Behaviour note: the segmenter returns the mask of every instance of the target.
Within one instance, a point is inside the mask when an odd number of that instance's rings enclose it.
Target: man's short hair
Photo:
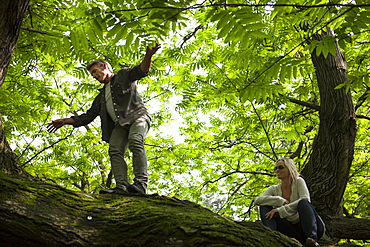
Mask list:
[[[106,64],[109,71],[113,73],[113,71],[111,65],[109,63],[102,59],[96,59],[94,60],[87,65],[86,68],[89,72],[91,68],[91,67],[95,65],[97,65],[101,67],[103,67],[104,64]]]

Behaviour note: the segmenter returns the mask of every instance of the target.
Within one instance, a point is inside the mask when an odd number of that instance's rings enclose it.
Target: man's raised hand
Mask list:
[[[155,54],[161,47],[161,45],[157,43],[156,44],[155,46],[150,48],[148,45],[146,49],[146,54],[151,56]]]

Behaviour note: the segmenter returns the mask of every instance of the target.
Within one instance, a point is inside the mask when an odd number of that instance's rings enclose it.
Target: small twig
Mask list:
[[[220,177],[215,180],[210,181],[206,181],[203,185],[202,187],[210,183],[215,183],[226,177],[227,177],[233,174],[239,173],[246,174],[263,175],[271,176],[271,177],[276,175],[270,173],[264,172],[258,172],[244,171],[237,170],[227,173],[225,173]]]
[[[200,25],[196,27],[193,32],[192,32],[188,34],[184,37],[182,42],[180,46],[180,50],[186,42],[196,34],[198,30],[202,29],[203,27],[204,26]]]
[[[315,110],[320,111],[320,106],[306,102],[294,99],[289,98],[288,100],[293,103],[304,106],[308,107]]]
[[[39,30],[37,29],[32,28],[24,26],[19,27],[24,30],[31,31],[29,32],[34,32],[42,34],[48,34],[48,32]]]
[[[269,155],[258,148],[253,142],[245,141],[241,138],[238,139],[218,142],[214,144],[218,145],[214,147],[209,147],[210,150],[217,150],[221,148],[230,148],[234,146],[234,145],[247,144],[251,146],[259,153],[265,156],[271,160],[275,160],[274,158]],[[224,142],[226,143],[224,144],[220,144]]]
[[[252,104],[253,109],[257,116],[264,131],[270,147],[273,154],[275,158],[276,161],[278,159],[278,157],[271,142],[270,136],[258,112],[257,111],[257,110],[252,102],[251,101],[251,106]]]
[[[41,153],[57,144],[58,143],[64,140],[68,139],[68,137],[72,135],[73,131],[73,129],[68,135],[60,139],[48,146],[44,148],[38,152],[28,160],[20,166],[23,167],[29,163]]]
[[[370,117],[362,115],[356,114],[356,118],[367,119],[365,120],[370,120]]]
[[[360,96],[355,107],[355,110],[359,109],[365,102],[369,96],[370,92],[370,87],[367,87],[366,91],[363,93],[364,94]]]

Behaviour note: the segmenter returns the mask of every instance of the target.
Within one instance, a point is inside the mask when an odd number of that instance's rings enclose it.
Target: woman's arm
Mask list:
[[[275,185],[271,186],[259,196],[257,197],[256,198],[254,204],[258,206],[270,206],[277,207],[282,206],[285,202],[286,201],[283,197],[279,196],[278,195],[277,191],[278,187],[278,185]]]
[[[292,199],[294,200],[288,204],[282,206],[277,209],[281,218],[285,218],[293,215],[297,213],[297,209],[299,201],[302,199],[306,199],[310,202],[310,196],[309,191],[305,182],[303,178],[299,177],[300,178],[297,178],[295,182],[295,183],[291,185],[296,187],[291,189],[293,189],[297,191],[297,197]]]

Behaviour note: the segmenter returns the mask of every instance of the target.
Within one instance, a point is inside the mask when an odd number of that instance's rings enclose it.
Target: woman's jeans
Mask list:
[[[123,126],[117,125],[112,132],[109,144],[109,154],[111,162],[112,170],[116,183],[117,187],[123,189],[129,185],[128,178],[128,167],[124,157],[125,150],[126,151],[128,147],[132,153],[133,159],[134,183],[140,183],[145,189],[147,186],[148,177],[147,168],[147,158],[144,146],[144,141],[150,126],[150,120],[146,115],[137,119],[130,125]]]
[[[290,237],[295,238],[303,244],[304,244],[307,238],[311,238],[317,241],[319,239],[324,235],[325,227],[321,219],[317,214],[311,203],[305,199],[301,199],[298,204],[297,208],[299,214],[300,222],[296,224],[293,224],[286,219],[278,217],[270,219],[266,218],[265,214],[274,208],[271,206],[260,206],[260,216],[263,224],[273,230],[278,231]]]

